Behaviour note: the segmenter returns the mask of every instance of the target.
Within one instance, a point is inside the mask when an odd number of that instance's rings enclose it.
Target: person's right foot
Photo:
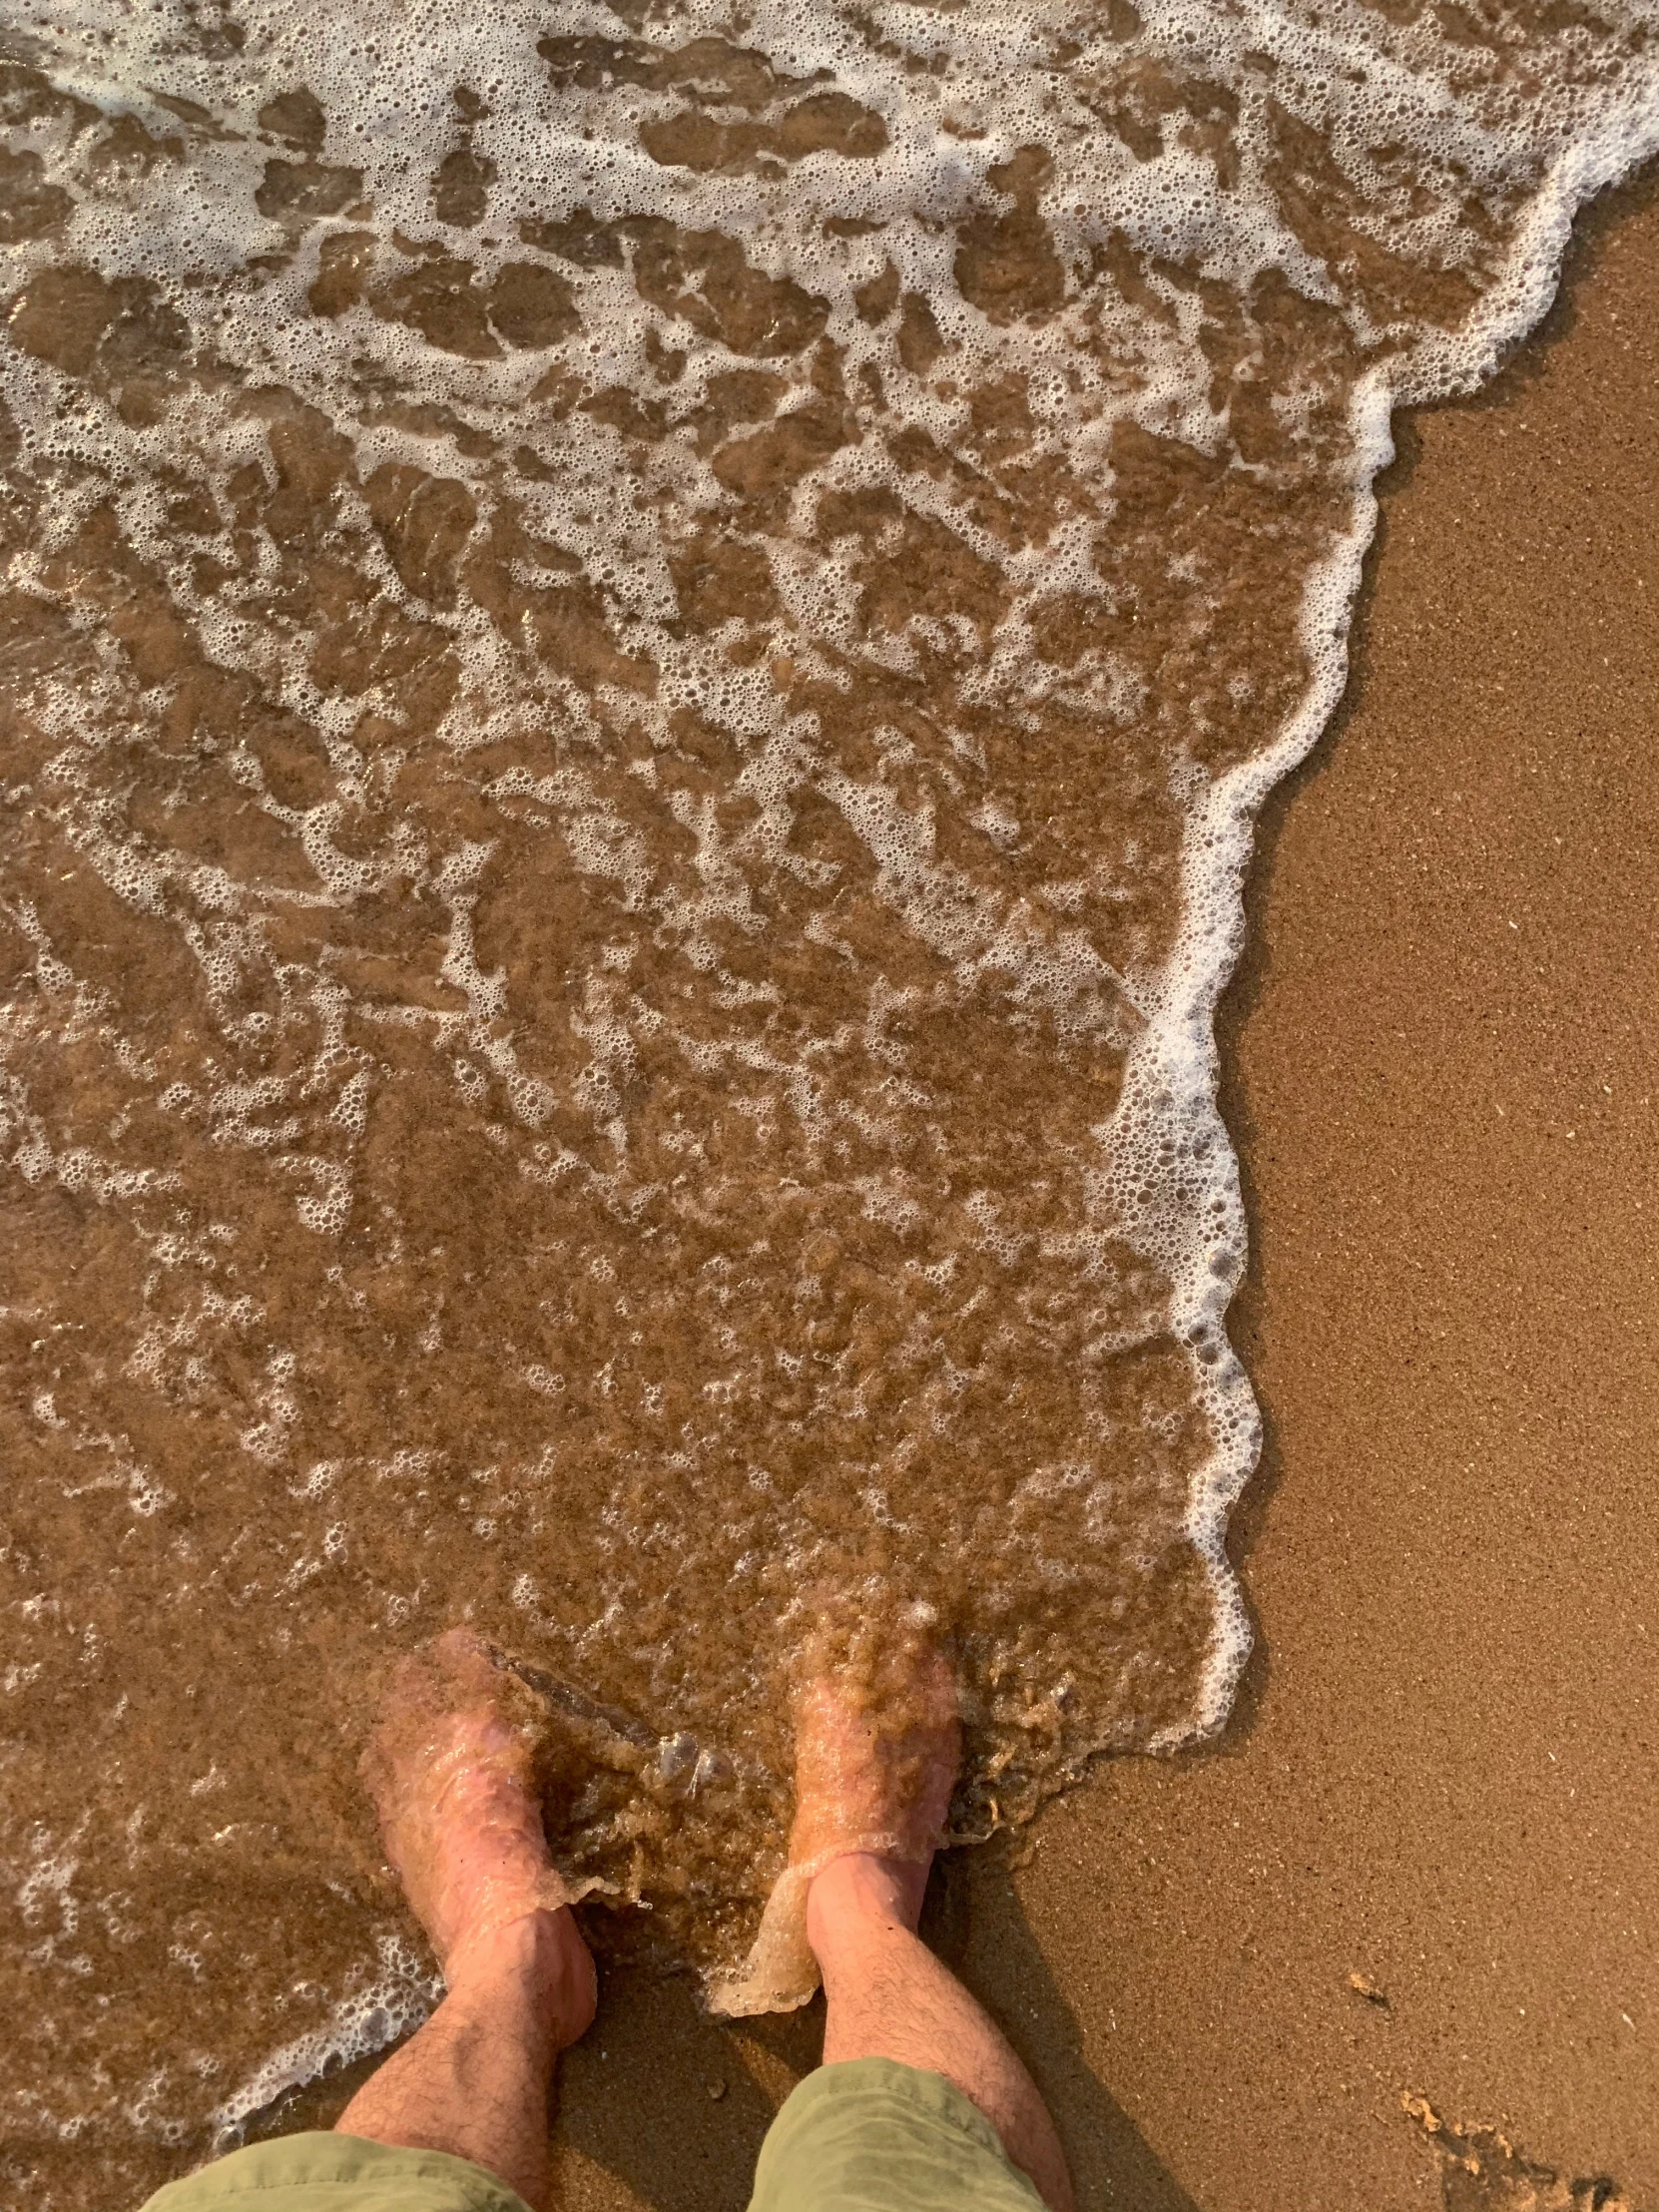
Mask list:
[[[575,2040],[593,2012],[593,1966],[568,1912],[572,1897],[549,1855],[534,1780],[535,1732],[515,1711],[525,1694],[482,1638],[457,1627],[403,1661],[392,1678],[359,1770],[379,1816],[383,1847],[412,1909],[432,1942],[451,1985],[516,1924],[533,1916],[564,1917],[551,1952],[570,1955],[560,2002],[562,2041]]]
[[[895,1709],[864,1710],[840,1678],[822,1678],[811,1685],[797,1707],[797,1810],[791,1838],[790,1863],[814,1870],[808,1899],[809,1933],[821,1892],[857,1890],[914,1930],[934,1850],[942,1840],[950,1797],[960,1763],[960,1722],[955,1678],[938,1652],[918,1653]]]

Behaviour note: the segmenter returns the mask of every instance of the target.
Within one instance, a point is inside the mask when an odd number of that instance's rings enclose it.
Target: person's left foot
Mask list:
[[[411,1908],[425,1930],[453,1987],[459,1968],[482,1954],[505,1930],[531,1916],[565,1914],[570,1940],[587,1956],[568,1911],[573,1897],[549,1857],[534,1777],[536,1730],[525,1709],[526,1692],[481,1637],[457,1627],[400,1663],[383,1699],[380,1715],[359,1768],[379,1818],[383,1847]],[[582,2032],[593,2009],[591,1960],[584,1971],[587,2016],[565,2022],[568,2041]]]
[[[952,1671],[941,1653],[924,1647],[910,1655],[888,1705],[874,1710],[859,1703],[846,1681],[828,1675],[812,1683],[797,1705],[797,1807],[790,1845],[791,1865],[814,1869],[809,1897],[809,1931],[819,1890],[872,1883],[890,1910],[914,1931],[934,1851],[941,1841],[961,1755],[958,1691]]]

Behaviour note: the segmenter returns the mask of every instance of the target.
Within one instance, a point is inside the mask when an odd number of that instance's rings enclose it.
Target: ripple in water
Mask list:
[[[1214,1110],[1210,1009],[1235,950],[1251,815],[1330,712],[1391,404],[1470,387],[1547,302],[1573,208],[1659,141],[1653,5],[843,5],[766,0],[742,18],[666,0],[492,11],[410,3],[107,6],[13,6],[0,63],[4,534],[0,1087],[6,1390],[4,1925],[8,2171],[64,2207],[193,2158],[282,2084],[403,2030],[429,2001],[351,1777],[376,1667],[461,1616],[545,1676],[565,1762],[564,1862],[611,1897],[609,1939],[697,1969],[727,2009],[794,1996],[751,1951],[789,1822],[789,1691],[809,1649],[866,1668],[930,1621],[960,1656],[970,1725],[959,1834],[1022,1818],[1099,1750],[1175,1746],[1221,1724],[1248,1638],[1221,1532],[1256,1447],[1255,1407],[1221,1329],[1244,1249],[1233,1162]]]

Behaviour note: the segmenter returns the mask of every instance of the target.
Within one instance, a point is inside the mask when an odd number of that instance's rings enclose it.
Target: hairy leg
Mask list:
[[[392,1684],[364,1762],[364,1776],[379,1813],[387,1856],[445,1968],[448,1992],[430,2019],[354,2096],[336,2124],[340,2131],[392,2145],[443,2150],[485,2166],[540,2212],[549,2196],[548,2103],[556,2055],[586,2031],[595,2007],[595,1971],[547,1850],[531,1776],[532,1746],[526,1726],[513,1712],[512,1686],[481,1641],[457,1629],[406,1664]]]
[[[833,1683],[818,1683],[803,1702],[798,1719],[798,1810],[791,1855],[796,1864],[819,1866],[808,1893],[807,1934],[823,1975],[828,2008],[825,2063],[877,2056],[941,2074],[963,2091],[995,2128],[1010,2159],[1028,2175],[1053,2212],[1072,2212],[1073,2192],[1058,2134],[1030,2075],[987,2014],[915,1935],[933,1849],[939,1840],[960,1755],[954,1688],[937,1659],[922,1660],[905,1725],[887,1733],[846,1704]]]
[[[505,2180],[537,2212],[544,2212],[550,2196],[549,2098],[556,2055],[584,2030],[592,2011],[592,1963],[567,1908],[559,1913],[537,1912],[485,1936],[431,2017],[356,2093],[337,2122],[338,2130],[391,2145],[436,2149],[469,2159]]]

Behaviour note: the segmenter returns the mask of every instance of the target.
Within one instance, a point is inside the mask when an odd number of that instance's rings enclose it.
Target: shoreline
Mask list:
[[[1644,1367],[1654,1273],[1640,1225],[1659,1205],[1659,1159],[1641,1041],[1659,1014],[1652,969],[1659,576],[1646,520],[1659,484],[1659,176],[1652,170],[1584,212],[1549,315],[1479,394],[1401,415],[1355,623],[1351,685],[1328,731],[1265,805],[1247,892],[1247,950],[1221,1009],[1222,1109],[1240,1154],[1252,1256],[1229,1326],[1264,1408],[1266,1449],[1228,1530],[1259,1630],[1234,1716],[1214,1746],[1168,1763],[1118,1762],[1046,1817],[1015,1893],[1075,2019],[1075,2053],[1111,2090],[1142,2148],[1123,2170],[1149,2205],[1247,2212],[1289,2200],[1396,2207],[1440,2202],[1439,2161],[1405,2094],[1454,2124],[1501,2127],[1528,2158],[1567,2177],[1610,2174],[1636,2206],[1659,2202],[1650,2100],[1659,2069],[1659,1955],[1645,1934],[1659,1893],[1642,1840],[1656,1809],[1654,1700],[1641,1600],[1659,1573],[1659,1539],[1643,1491],[1657,1428]],[[1111,2157],[1096,2162],[1095,2197],[1113,2202]]]
[[[1637,1078],[1659,1000],[1644,901],[1658,814],[1659,561],[1646,532],[1659,466],[1659,170],[1582,213],[1553,306],[1480,393],[1400,414],[1351,635],[1351,680],[1331,725],[1265,802],[1246,886],[1247,946],[1220,1008],[1221,1108],[1241,1161],[1251,1260],[1228,1323],[1264,1409],[1265,1453],[1228,1526],[1258,1633],[1231,1720],[1212,1744],[1168,1758],[1110,1759],[1023,1835],[944,1860],[927,1931],[1018,2044],[1056,2108],[1086,2205],[1150,2212],[1281,2212],[1285,2203],[1398,2212],[1442,2203],[1441,2144],[1483,2166],[1470,2202],[1514,2205],[1499,2157],[1479,2134],[1434,2136],[1409,2096],[1452,2129],[1501,2128],[1537,2175],[1610,2175],[1635,2207],[1659,2204],[1651,2087],[1659,2075],[1659,1891],[1643,1836],[1659,1807],[1659,1712],[1644,1676],[1636,1598],[1659,1583],[1659,1542],[1643,1474],[1659,1443],[1643,1363],[1638,1197],[1659,1213],[1659,1142]],[[766,2119],[817,2054],[818,2009],[723,2030],[699,2018],[688,1990],[627,1975],[611,1986],[593,2046],[571,2054],[559,2131],[571,2212],[739,2206]],[[1605,1028],[1615,1109],[1592,1147],[1587,1111],[1545,1128],[1538,1067],[1587,1065]],[[1623,573],[1647,596],[1647,629],[1614,639],[1596,582]],[[1625,1264],[1617,1327],[1597,1330],[1597,1294]],[[1527,916],[1536,956],[1514,973],[1509,923]],[[1519,751],[1493,742],[1496,701],[1520,717]],[[1471,1082],[1505,1110],[1472,1119]],[[1563,1182],[1548,1152],[1581,1145]]]

